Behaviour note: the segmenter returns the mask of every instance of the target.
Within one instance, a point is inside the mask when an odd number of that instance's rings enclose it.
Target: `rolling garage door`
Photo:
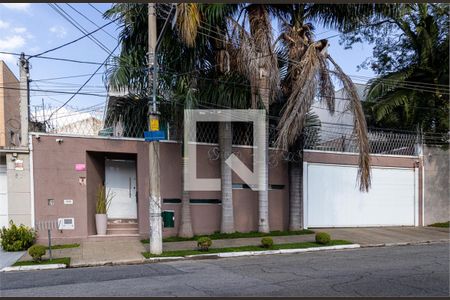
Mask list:
[[[418,225],[418,197],[417,170],[412,169],[372,167],[372,186],[368,193],[360,192],[356,180],[358,170],[356,166],[347,166],[305,163],[304,173],[305,177],[304,185],[305,223],[307,227],[358,227],[381,226],[411,226]]]
[[[7,193],[6,166],[2,165],[0,165],[0,228],[8,225],[8,210]]]

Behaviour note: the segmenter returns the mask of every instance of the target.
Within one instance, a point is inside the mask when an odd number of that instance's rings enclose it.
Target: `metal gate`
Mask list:
[[[404,168],[372,167],[372,184],[368,193],[360,192],[356,181],[358,168],[355,166],[312,163],[304,163],[304,198],[305,226],[310,227],[359,227],[382,226],[418,226],[418,169]]]

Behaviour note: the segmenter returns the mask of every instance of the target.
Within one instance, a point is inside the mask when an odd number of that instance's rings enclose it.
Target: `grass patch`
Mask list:
[[[46,259],[38,262],[32,261],[33,260],[27,261],[19,261],[13,264],[13,266],[18,266],[37,265],[57,264],[66,264],[68,267],[70,264],[70,257],[65,257],[61,258],[55,258],[51,260]]]
[[[345,245],[352,244],[351,242],[343,240],[332,240],[331,242],[325,245],[320,244],[313,242],[307,242],[293,243],[274,245],[269,248],[264,248],[260,246],[242,246],[238,247],[216,248],[211,248],[207,251],[191,250],[164,251],[161,255],[154,255],[147,252],[143,252],[142,254],[145,258],[158,257],[184,256],[190,255],[201,254],[211,254],[225,252],[255,251],[275,250],[288,249],[298,249],[307,248],[328,246],[339,245]]]
[[[76,243],[72,244],[64,244],[52,245],[51,248],[53,250],[61,249],[72,248],[76,248],[80,246],[80,244]],[[50,247],[47,247],[47,251],[49,248]]]
[[[450,221],[449,222],[435,223],[428,226],[434,227],[447,228],[449,228],[450,222]]]
[[[204,236],[208,237],[212,240],[225,239],[248,238],[258,237],[275,236],[283,236],[296,235],[313,234],[314,231],[307,229],[302,230],[294,231],[273,231],[269,233],[263,233],[255,231],[251,232],[243,233],[244,232],[224,233],[216,232],[210,235],[197,235],[191,238],[175,237],[177,236],[171,237],[167,237],[163,239],[163,242],[170,242],[191,241],[195,241],[200,237],[204,237]],[[140,241],[145,244],[149,244],[149,239],[144,239]]]

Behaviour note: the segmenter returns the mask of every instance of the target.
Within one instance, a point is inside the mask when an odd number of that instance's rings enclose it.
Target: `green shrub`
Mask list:
[[[27,250],[31,246],[32,246],[35,241],[36,235],[34,230],[28,227],[21,224],[20,226],[15,225],[11,219],[9,228],[3,227],[0,231],[1,244],[4,251],[20,251]]]
[[[324,232],[318,232],[317,234],[316,232],[315,239],[316,243],[322,244],[326,244],[330,243],[331,239],[330,235],[328,233]]]
[[[32,257],[33,261],[37,262],[41,261],[43,255],[44,256],[46,252],[46,247],[41,245],[32,245],[28,250],[28,254]]]
[[[274,243],[272,238],[270,237],[265,237],[261,239],[261,243],[262,247],[266,248],[270,248],[272,247]]]
[[[208,237],[200,237],[197,241],[197,245],[199,249],[199,250],[204,251],[208,251],[210,246],[212,245],[212,240]]]

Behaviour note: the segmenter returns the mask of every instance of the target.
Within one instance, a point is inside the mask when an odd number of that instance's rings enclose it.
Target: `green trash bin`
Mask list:
[[[173,228],[174,226],[174,211],[164,211],[162,212],[162,216],[164,227],[165,228]]]

